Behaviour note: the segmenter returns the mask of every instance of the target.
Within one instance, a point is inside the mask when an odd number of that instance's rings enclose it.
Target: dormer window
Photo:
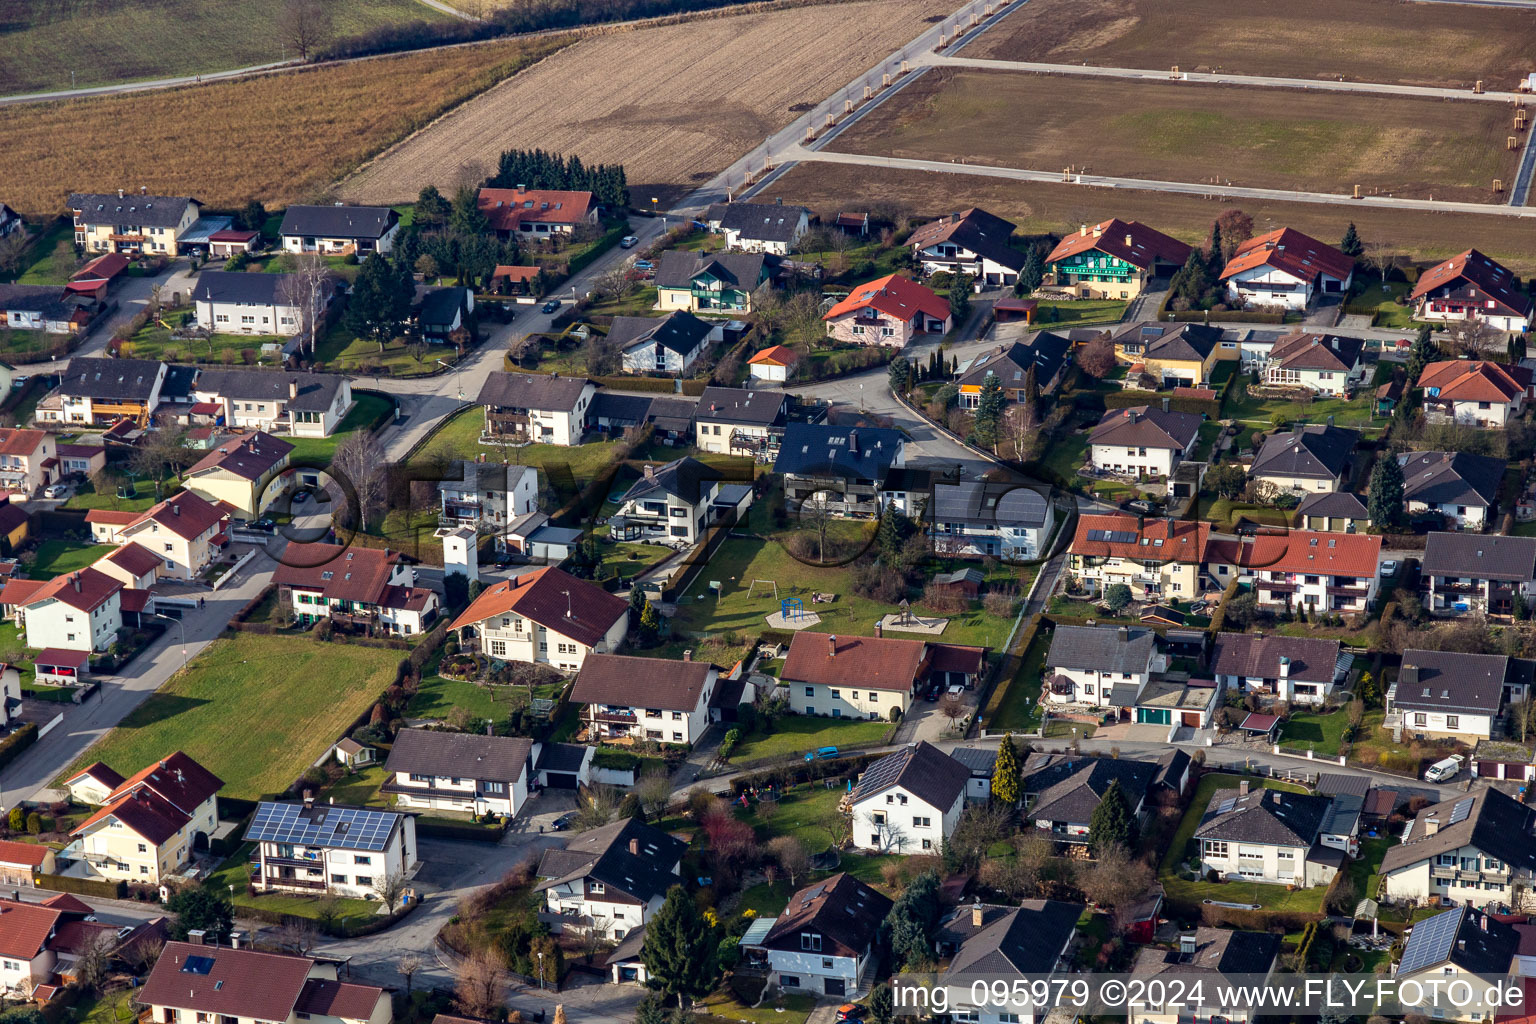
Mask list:
[[[811,932],[802,932],[800,936],[802,951],[820,952],[822,948],[822,937],[820,934]]]

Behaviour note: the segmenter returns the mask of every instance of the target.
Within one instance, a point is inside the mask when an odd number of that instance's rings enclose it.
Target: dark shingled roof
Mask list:
[[[1427,537],[1422,566],[1425,575],[1508,581],[1525,581],[1536,579],[1536,537],[1501,536],[1453,532],[1431,532]]]
[[[662,348],[685,356],[694,351],[708,338],[713,325],[696,317],[690,312],[680,310],[662,318],[630,316],[615,316],[607,336],[608,341],[625,351],[653,342]]]
[[[1168,324],[1158,323],[1142,323],[1130,326],[1113,336],[1113,342],[1118,345],[1137,344],[1144,346],[1141,355],[1153,359],[1202,362],[1209,356],[1221,339],[1221,328],[1195,323]]]
[[[89,357],[73,357],[62,375],[59,390],[63,395],[105,400],[117,399],[148,400],[163,364],[155,360]]]
[[[1496,715],[1501,702],[1508,671],[1508,657],[1501,655],[1473,654],[1419,650],[1404,651],[1392,703],[1393,708],[1417,711],[1431,710]]]
[[[203,369],[198,372],[194,387],[196,391],[214,394],[226,399],[246,401],[282,401],[290,411],[324,411],[331,407],[346,378],[338,374],[318,373],[299,373],[277,370],[243,369]]]
[[[1263,443],[1250,468],[1250,475],[1263,475],[1312,479],[1338,479],[1349,465],[1350,458],[1360,436],[1356,431],[1316,424],[1302,426],[1296,430],[1272,434]]]
[[[1043,330],[1027,342],[1016,342],[1000,352],[986,352],[973,359],[964,374],[955,381],[960,386],[980,386],[988,375],[995,374],[1005,389],[1024,388],[1029,368],[1034,368],[1038,385],[1042,386],[1057,374],[1070,355],[1072,344],[1068,338]]]
[[[494,371],[487,375],[476,401],[480,405],[559,411],[568,412],[574,408],[588,381],[581,377],[566,377]]]
[[[980,928],[975,923],[975,906],[962,905],[940,928],[936,941],[958,947],[945,971],[948,976],[974,975],[996,978],[1054,974],[1059,959],[1074,934],[1083,906],[1050,900],[1024,900],[1019,907],[982,905]]]
[[[993,774],[998,754],[997,750],[973,747],[958,747],[950,752],[950,756],[967,767],[973,777],[991,778]]]
[[[279,303],[288,304],[284,287],[295,278],[292,274],[232,272],[213,270],[204,270],[199,273],[192,297],[193,301],[270,305]]]
[[[66,299],[66,293],[57,286],[23,285],[18,284],[0,284],[0,314],[10,311],[35,313],[49,320],[63,320],[69,317],[76,307]]]
[[[1508,971],[1520,944],[1520,934],[1513,927],[1475,908],[1462,906],[1434,915],[1411,926],[1396,973],[1401,978],[1429,969],[1452,963],[1471,974],[1502,975]]]
[[[1495,503],[1506,465],[1501,459],[1458,452],[1409,452],[1399,457],[1404,477],[1404,500],[1431,504],[1447,504],[1489,507]]]
[[[686,456],[653,469],[650,476],[642,476],[623,496],[621,503],[639,499],[657,493],[674,495],[690,505],[697,504],[709,483],[721,480],[719,471],[691,457]]]
[[[313,206],[297,205],[286,208],[279,230],[281,236],[311,236],[324,238],[380,239],[399,221],[398,214],[390,207],[349,206],[339,205]]]
[[[673,872],[687,847],[685,843],[652,826],[628,818],[579,834],[562,850],[547,850],[539,863],[538,874],[542,880],[535,887],[538,892],[566,882],[589,878],[624,893],[644,903],[665,893],[672,884],[680,884],[680,877]]]
[[[755,203],[741,202],[712,207],[709,213],[711,220],[719,219],[722,230],[736,230],[744,240],[791,243],[802,218],[809,220],[810,212],[807,208],[773,203]]]
[[[1280,678],[1281,657],[1289,659],[1289,678],[1304,682],[1329,683],[1333,681],[1340,648],[1340,641],[1315,638],[1275,636],[1223,632],[1217,635],[1212,646],[1211,672],[1220,675],[1271,679]]]
[[[888,428],[842,427],[823,424],[792,423],[787,426],[774,468],[775,472],[786,474],[809,474],[881,481],[893,463],[904,438],[900,431]]]
[[[712,667],[708,661],[674,661],[623,655],[592,653],[584,660],[572,688],[569,699],[576,704],[604,704],[661,709],[668,711],[695,711]]]
[[[860,955],[870,946],[892,905],[892,901],[851,875],[840,873],[804,888],[793,894],[763,941],[763,947],[799,951],[800,932],[808,931],[820,933],[824,940],[822,952],[850,956]]]
[[[781,422],[787,398],[781,391],[753,390],[734,388],[708,387],[703,392],[694,408],[694,419],[701,421],[765,426]]]
[[[1195,954],[1187,957],[1175,949],[1147,945],[1139,950],[1131,972],[1135,975],[1198,973],[1217,973],[1227,975],[1265,975],[1271,969],[1280,950],[1282,935],[1269,932],[1239,931],[1199,926],[1195,933]]]
[[[514,782],[521,777],[531,755],[532,742],[526,738],[443,732],[421,729],[404,729],[397,734],[385,768],[390,773],[402,772],[428,775]]]
[[[1528,807],[1497,789],[1482,788],[1424,808],[1409,824],[1399,845],[1389,847],[1384,855],[1381,870],[1385,873],[1412,865],[1439,854],[1470,846],[1517,869],[1536,870],[1536,808]],[[1438,829],[1430,835],[1431,821],[1438,823]]]
[[[1033,767],[1023,777],[1023,791],[1035,797],[1024,816],[1032,820],[1060,821],[1080,824],[1088,823],[1112,782],[1118,782],[1127,802],[1127,809],[1133,812],[1159,773],[1159,766],[1153,762],[1113,758],[1082,757],[1065,755],[1044,761],[1043,766]]]
[[[970,768],[927,742],[923,741],[888,755],[870,765],[856,782],[851,794],[851,801],[856,804],[895,786],[900,786],[941,812],[947,811],[963,793],[970,775]]]
[[[688,288],[695,278],[706,273],[727,284],[748,292],[754,291],[765,277],[765,268],[778,264],[768,256],[761,253],[742,253],[726,252],[710,254],[684,250],[670,250],[662,253],[655,272],[655,283],[658,288]]]
[[[1214,839],[1273,845],[1310,847],[1317,837],[1327,816],[1332,802],[1331,798],[1258,788],[1241,797],[1236,789],[1219,789],[1215,791],[1194,837],[1200,839]]]
[[[1359,497],[1347,491],[1312,492],[1303,498],[1297,509],[1298,515],[1365,520],[1369,518],[1368,510]]]
[[[72,193],[66,203],[71,210],[80,210],[80,221],[85,224],[127,224],[146,227],[175,227],[180,224],[188,205],[198,202],[188,197],[149,195],[126,192],[123,196],[113,193]]]
[[[1046,666],[1052,668],[1087,669],[1119,673],[1139,673],[1147,671],[1149,662],[1156,649],[1156,634],[1152,630],[1140,627],[1121,627],[1059,626],[1052,636]]]
[[[1109,411],[1090,432],[1090,443],[1096,445],[1120,445],[1162,448],[1182,451],[1193,441],[1203,420],[1199,414],[1163,410],[1147,406],[1138,406]]]
[[[1012,223],[978,208],[971,209],[945,216],[915,229],[907,240],[907,245],[916,252],[947,242],[971,251],[993,262],[1017,271],[1024,266],[1028,258],[1024,252],[1010,247],[1008,243],[1016,226]]]

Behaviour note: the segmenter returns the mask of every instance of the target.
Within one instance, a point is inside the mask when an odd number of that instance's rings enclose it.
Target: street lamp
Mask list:
[[[544,974],[544,951],[538,951],[539,969],[539,981],[541,990],[545,989]]]
[[[175,618],[159,613],[153,613],[155,617],[164,619],[167,621],[174,621],[178,626],[180,633],[182,657],[183,657],[183,669],[186,669],[188,661],[188,655],[186,645],[185,628],[183,619],[179,618]]]
[[[461,402],[465,400],[465,394],[461,385],[461,375],[460,368],[457,364],[451,365],[439,358],[434,360],[437,364],[454,371],[455,377],[455,383],[458,399]]]

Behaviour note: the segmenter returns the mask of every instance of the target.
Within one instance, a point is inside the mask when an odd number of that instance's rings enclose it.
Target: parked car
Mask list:
[[[1383,577],[1389,577],[1395,575],[1399,569],[1399,565],[1398,561],[1389,559],[1384,561],[1380,565],[1380,575]]]
[[[651,271],[655,269],[654,262],[647,260],[638,260],[633,263],[633,268],[638,271]]]
[[[555,312],[561,307],[561,300],[553,299],[544,303],[541,307],[541,312],[545,314],[550,314]]]
[[[1460,772],[1464,760],[1461,755],[1453,755],[1431,765],[1424,773],[1424,780],[1433,783],[1443,783],[1453,778]]]
[[[805,761],[812,761],[818,759],[825,759],[836,758],[838,755],[838,748],[834,746],[824,746],[813,752],[808,752],[805,756]]]
[[[1126,503],[1127,510],[1131,511],[1140,512],[1144,514],[1154,514],[1157,510],[1157,506],[1150,501],[1138,499]]]
[[[557,818],[553,823],[552,828],[556,831],[560,831],[568,829],[575,823],[579,816],[578,812],[572,811],[564,814]]]
[[[638,237],[631,235],[622,238],[619,244],[621,248],[626,249],[633,248],[638,242]]]
[[[304,503],[309,500],[310,494],[307,490],[299,490],[292,495],[291,502],[292,506]]]
[[[30,379],[29,375],[18,375],[13,378],[12,387],[18,389],[25,387]]]
[[[68,497],[69,489],[67,485],[61,483],[49,485],[44,491],[44,497],[50,499],[56,499]]]
[[[937,702],[942,694],[944,688],[942,684],[934,683],[927,690],[924,698],[926,702],[933,703]]]
[[[277,524],[272,518],[264,517],[247,523],[247,528],[251,530],[263,532],[271,532],[275,530]]]
[[[861,1024],[864,1020],[865,1009],[859,1005],[850,1003],[839,1006],[836,1012],[836,1021],[840,1024],[847,1022],[851,1024]]]

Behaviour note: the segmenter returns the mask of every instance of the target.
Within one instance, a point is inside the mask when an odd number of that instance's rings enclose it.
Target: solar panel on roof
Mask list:
[[[1458,801],[1453,807],[1449,821],[1450,824],[1455,824],[1466,819],[1470,813],[1474,799],[1469,797]]]
[[[1401,977],[1443,961],[1449,956],[1461,919],[1461,910],[1457,909],[1445,912],[1420,922],[1414,926],[1397,972]]]
[[[1225,800],[1219,805],[1217,813],[1222,814],[1229,812],[1234,808],[1237,802],[1237,798],[1230,798]]]
[[[300,804],[276,803],[261,803],[245,836],[248,840],[370,850],[384,850],[399,814],[363,808],[326,806],[307,809]]]
[[[214,958],[205,956],[188,956],[182,969],[183,972],[204,975],[209,975],[214,964]]]

